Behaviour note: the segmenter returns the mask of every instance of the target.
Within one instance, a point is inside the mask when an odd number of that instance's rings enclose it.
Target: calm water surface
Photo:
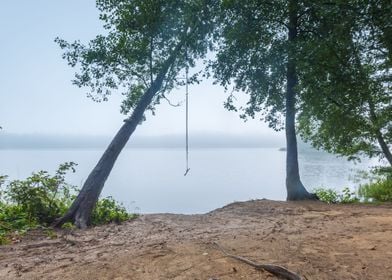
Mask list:
[[[160,212],[183,213],[204,213],[232,202],[263,198],[278,200],[284,200],[286,195],[285,190],[285,153],[275,148],[261,148],[253,149],[240,148],[236,149],[196,149],[191,151],[190,158],[190,172],[185,178],[183,175],[185,167],[183,149],[125,149],[120,156],[106,184],[103,193],[104,197],[110,195],[123,202],[126,207],[132,211],[144,213]],[[67,176],[67,181],[80,187],[104,150],[76,150],[0,150],[0,174],[8,174],[11,179],[22,179],[30,175],[32,171],[45,170],[53,172],[60,163],[70,161],[78,162],[77,173]],[[366,169],[371,163],[365,162],[356,165],[328,154],[318,152],[309,151],[301,152],[299,157],[302,182],[310,189],[319,186],[325,186],[340,189],[346,186],[353,187],[354,183],[348,179],[359,169]]]

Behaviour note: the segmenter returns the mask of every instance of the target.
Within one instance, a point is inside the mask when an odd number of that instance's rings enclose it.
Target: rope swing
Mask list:
[[[186,105],[185,130],[185,143],[186,163],[186,167],[185,171],[184,176],[186,176],[190,170],[189,165],[189,100],[188,81],[189,68],[188,63],[188,57],[187,48],[185,48],[186,69],[185,72],[185,101]]]

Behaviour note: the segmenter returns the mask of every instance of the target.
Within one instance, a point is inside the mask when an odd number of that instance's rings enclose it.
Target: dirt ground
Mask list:
[[[111,225],[93,228],[86,231],[62,231],[57,233],[58,238],[50,240],[40,232],[33,232],[22,243],[0,247],[0,279],[114,279],[118,280],[133,279],[189,279],[193,280],[256,279],[278,279],[267,272],[259,271],[248,265],[227,257],[215,246],[214,241],[232,254],[239,255],[260,263],[269,263],[283,266],[299,274],[305,279],[392,279],[392,206],[340,205],[328,205],[317,202],[303,202],[293,203],[262,200],[237,202],[203,215],[148,214],[120,225]]]

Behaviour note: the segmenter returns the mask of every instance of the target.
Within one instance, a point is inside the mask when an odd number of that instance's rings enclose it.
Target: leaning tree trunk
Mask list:
[[[287,148],[286,157],[286,178],[287,200],[300,200],[309,199],[313,197],[310,193],[307,192],[300,179],[298,163],[298,155],[295,122],[295,117],[296,111],[295,107],[296,99],[296,93],[295,88],[298,82],[297,78],[295,61],[294,60],[294,54],[291,48],[288,53],[287,71],[286,76],[287,81],[286,96],[286,117],[285,121],[286,143]],[[293,0],[289,2],[289,30],[288,39],[290,44],[297,38],[297,1]]]
[[[145,110],[151,103],[156,94],[161,88],[166,75],[174,61],[184,42],[184,40],[180,42],[162,67],[156,78],[140,99],[131,116],[127,119],[113,139],[96,165],[89,175],[80,192],[65,215],[56,221],[52,226],[59,227],[70,220],[79,228],[85,228],[89,225],[92,212],[107,179],[120,153],[135,130],[138,124],[142,122]]]
[[[378,123],[378,120],[375,109],[375,106],[370,97],[368,101],[370,111],[370,115],[372,123],[375,128],[374,131],[378,142],[382,152],[389,163],[392,167],[392,154],[390,150],[389,149],[388,145],[385,141]]]
[[[381,149],[385,157],[391,166],[392,166],[392,155],[391,151],[390,151],[388,146],[384,139],[384,138],[380,130],[379,130],[375,133],[377,133],[377,139]]]

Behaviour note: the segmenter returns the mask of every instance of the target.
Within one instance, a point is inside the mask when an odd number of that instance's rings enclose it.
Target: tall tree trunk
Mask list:
[[[374,131],[378,142],[382,152],[389,163],[392,167],[392,154],[386,142],[385,141],[380,128],[379,127],[377,117],[375,110],[375,107],[373,101],[369,98],[368,102],[369,106],[371,120],[373,125],[375,127]]]
[[[392,154],[388,147],[380,130],[378,130],[377,133],[377,139],[382,151],[383,152],[385,157],[391,166],[392,166]]]
[[[296,134],[295,123],[295,117],[296,111],[295,107],[296,103],[296,93],[295,88],[298,82],[296,71],[296,67],[294,59],[295,54],[292,47],[291,47],[297,36],[297,29],[298,21],[297,14],[298,4],[296,0],[290,0],[289,4],[289,12],[288,39],[290,46],[288,53],[287,71],[286,76],[287,81],[286,96],[286,117],[285,121],[286,143],[287,148],[286,157],[286,178],[287,200],[300,200],[309,199],[313,197],[310,193],[307,192],[300,179],[298,163],[298,154]]]
[[[135,130],[137,126],[143,120],[144,112],[151,103],[155,95],[161,88],[167,73],[174,62],[178,53],[184,44],[185,39],[180,42],[162,67],[159,73],[153,82],[143,95],[139,101],[131,116],[127,119],[113,139],[96,165],[89,175],[77,197],[65,215],[56,221],[53,226],[58,227],[71,220],[79,228],[85,228],[89,225],[92,212],[107,179],[120,153]]]

